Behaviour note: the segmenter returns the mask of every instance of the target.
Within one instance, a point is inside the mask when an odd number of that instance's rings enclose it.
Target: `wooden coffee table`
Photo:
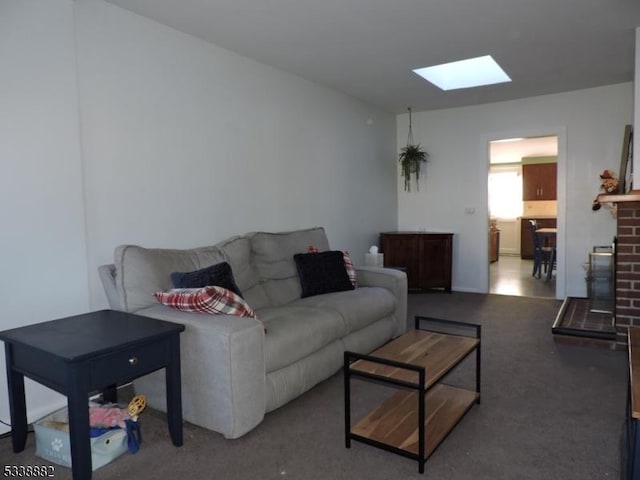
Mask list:
[[[424,464],[437,447],[474,404],[480,402],[481,357],[480,349],[481,337],[481,325],[417,316],[415,320],[415,330],[406,333],[367,355],[347,351],[344,355],[345,422],[345,444],[349,449],[352,439],[419,461],[419,473],[424,473]],[[351,381],[353,377],[398,387],[399,391],[351,426]],[[475,350],[476,356],[476,377],[475,391],[443,384],[441,380]],[[420,327],[425,325],[431,325],[430,329]]]

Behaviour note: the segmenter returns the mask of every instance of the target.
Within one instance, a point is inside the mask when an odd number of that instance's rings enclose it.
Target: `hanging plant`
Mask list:
[[[423,150],[420,144],[414,144],[412,130],[411,108],[409,108],[409,132],[406,147],[403,147],[399,155],[399,161],[401,165],[401,173],[404,179],[404,185],[405,191],[410,192],[411,190],[411,175],[415,173],[416,183],[416,189],[419,190],[419,182],[421,166],[421,163],[426,163],[429,158],[429,154]]]

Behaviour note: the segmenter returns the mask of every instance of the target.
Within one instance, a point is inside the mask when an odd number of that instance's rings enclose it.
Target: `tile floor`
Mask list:
[[[498,261],[490,264],[490,293],[495,294],[519,296],[551,298],[555,298],[555,272],[550,282],[545,282],[544,277],[540,279],[532,277],[533,264],[533,260],[523,260],[516,256],[507,256],[501,255]]]

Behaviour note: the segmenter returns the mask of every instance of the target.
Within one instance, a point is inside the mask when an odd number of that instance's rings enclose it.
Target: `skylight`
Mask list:
[[[443,90],[450,90],[474,87],[499,83],[510,82],[511,79],[490,55],[484,56],[427,67],[415,69],[412,71]]]

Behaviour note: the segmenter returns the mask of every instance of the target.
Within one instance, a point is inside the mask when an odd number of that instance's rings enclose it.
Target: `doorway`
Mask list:
[[[489,163],[488,186],[489,212],[489,293],[496,294],[550,298],[556,298],[556,270],[553,265],[546,265],[551,274],[546,275],[544,269],[539,279],[534,274],[533,246],[534,236],[529,220],[534,220],[539,227],[557,228],[558,207],[557,180],[558,135],[546,135],[533,137],[500,139],[489,142]],[[552,241],[555,248],[555,237]]]

